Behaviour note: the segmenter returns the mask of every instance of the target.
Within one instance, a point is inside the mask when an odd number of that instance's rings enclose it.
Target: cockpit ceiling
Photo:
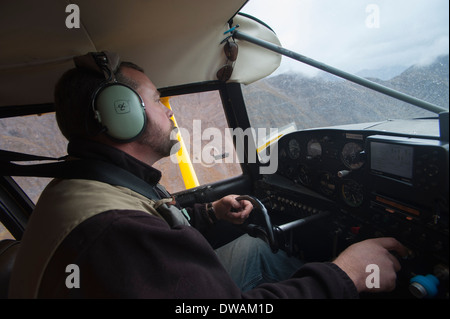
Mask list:
[[[106,50],[118,52],[124,60],[132,61],[143,67],[146,73],[158,88],[168,87],[193,83],[217,80],[216,73],[227,62],[221,42],[225,37],[224,32],[229,29],[228,21],[246,4],[247,0],[197,0],[193,1],[181,0],[97,0],[93,1],[79,0],[69,2],[79,5],[81,28],[67,28],[66,19],[73,11],[66,12],[69,1],[57,0],[17,0],[0,2],[0,106],[4,106],[49,103],[53,102],[53,88],[56,81],[64,71],[73,67],[72,57],[89,52]],[[261,57],[255,56],[254,49],[251,44],[243,43],[239,47],[239,53],[231,81],[243,83],[250,83],[271,73],[279,66],[281,58],[275,54],[261,51]],[[243,30],[279,45],[278,39],[273,32],[249,18],[239,16],[235,18]]]

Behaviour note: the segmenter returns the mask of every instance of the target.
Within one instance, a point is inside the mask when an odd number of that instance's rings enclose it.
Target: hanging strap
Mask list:
[[[25,176],[44,177],[66,179],[84,179],[98,181],[117,186],[122,186],[130,189],[152,200],[159,200],[160,198],[156,189],[160,187],[160,184],[153,185],[149,184],[131,173],[119,167],[104,161],[83,159],[79,160],[71,160],[41,164],[21,165],[9,162],[4,162],[0,156],[1,166],[0,169],[1,176]],[[51,159],[55,159],[13,152],[9,152],[11,156],[7,159],[17,161]],[[0,153],[0,155],[5,155],[5,153]]]
[[[2,150],[0,150],[0,163],[4,162],[17,161],[33,161],[48,160],[52,160],[57,161],[62,160],[67,157],[66,156],[59,158],[48,157],[22,153],[10,151]]]

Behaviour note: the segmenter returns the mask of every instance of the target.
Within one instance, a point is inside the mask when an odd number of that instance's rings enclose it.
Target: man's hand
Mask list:
[[[217,219],[225,220],[235,224],[241,224],[247,219],[253,208],[253,205],[249,201],[245,200],[237,201],[236,198],[239,195],[229,195],[219,200],[212,203],[214,210]]]
[[[394,238],[377,238],[363,241],[350,246],[339,255],[334,262],[337,265],[351,278],[359,292],[366,291],[372,292],[391,291],[396,287],[396,274],[401,268],[400,264],[396,257],[390,253],[392,251],[403,257],[408,255],[408,250]],[[380,270],[380,288],[368,288],[366,285],[366,279],[369,273],[366,273],[366,267],[371,264],[376,264]]]

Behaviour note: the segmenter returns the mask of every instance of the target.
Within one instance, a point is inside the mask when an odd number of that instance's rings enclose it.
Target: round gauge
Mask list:
[[[332,195],[334,194],[336,190],[336,186],[335,181],[331,174],[327,172],[320,174],[320,187],[322,192],[326,195]]]
[[[295,139],[291,139],[288,143],[288,153],[291,159],[298,159],[300,156],[300,147],[299,142]]]
[[[322,147],[320,143],[315,139],[313,139],[309,141],[307,145],[307,154],[309,158],[314,158],[318,157],[322,155]]]
[[[364,161],[360,155],[360,154],[363,150],[363,147],[359,144],[354,142],[350,142],[345,144],[342,150],[341,155],[343,164],[348,168],[354,170],[359,169],[364,163]]]
[[[350,206],[352,207],[356,207],[360,206],[363,202],[364,198],[363,189],[362,185],[353,180],[345,180],[342,185],[341,189],[342,193],[342,197],[345,203]]]
[[[304,165],[300,165],[298,171],[298,178],[300,183],[306,186],[310,186],[312,184],[312,180],[311,178],[309,169]]]

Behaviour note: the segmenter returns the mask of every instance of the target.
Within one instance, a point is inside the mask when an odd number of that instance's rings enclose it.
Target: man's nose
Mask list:
[[[168,108],[167,107],[166,115],[167,113],[168,118],[171,118],[174,114],[172,110]]]

